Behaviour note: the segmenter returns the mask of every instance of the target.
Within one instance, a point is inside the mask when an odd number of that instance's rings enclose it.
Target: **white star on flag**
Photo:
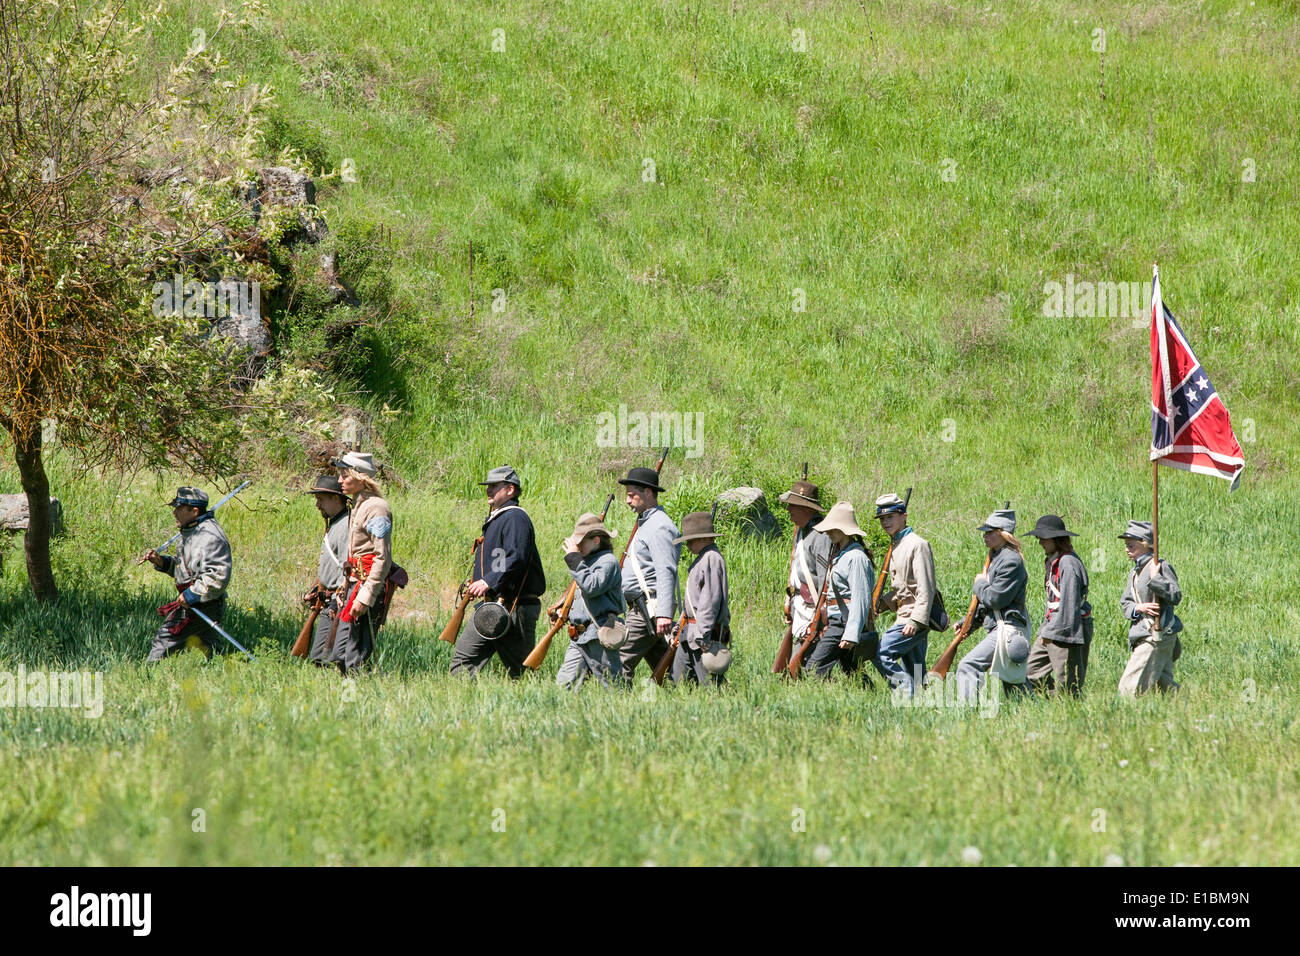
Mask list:
[[[1190,402],[1194,402],[1198,400],[1198,394],[1192,389],[1190,388],[1186,390],[1185,394]]]
[[[1200,390],[1203,391],[1209,386],[1208,380],[1202,375],[1195,383]]]

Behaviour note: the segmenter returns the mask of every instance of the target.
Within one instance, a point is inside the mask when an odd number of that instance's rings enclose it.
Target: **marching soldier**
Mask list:
[[[545,591],[545,578],[531,520],[517,501],[523,490],[520,478],[512,467],[505,465],[492,469],[483,482],[491,511],[483,526],[483,536],[474,553],[468,595],[481,601],[456,642],[450,669],[451,674],[475,675],[497,654],[513,680],[522,676],[524,660],[536,644],[536,625],[541,612],[541,597]]]
[[[1092,610],[1088,598],[1088,575],[1082,561],[1074,551],[1071,539],[1077,533],[1066,530],[1062,517],[1055,515],[1044,515],[1027,535],[1037,538],[1044,553],[1046,604],[1045,617],[1027,663],[1027,679],[1033,688],[1048,693],[1064,691],[1074,696],[1079,696],[1085,678],[1093,628]]]
[[[1183,597],[1175,570],[1167,560],[1153,560],[1154,531],[1151,522],[1130,520],[1120,537],[1124,540],[1126,554],[1134,562],[1121,597],[1121,615],[1131,623],[1128,637],[1132,653],[1121,678],[1118,690],[1120,696],[1132,697],[1156,687],[1163,692],[1176,691],[1181,685],[1174,679],[1173,664],[1181,655],[1182,648],[1178,635],[1184,626],[1173,610]]]
[[[868,628],[868,616],[875,573],[871,557],[863,542],[865,532],[857,525],[854,507],[847,500],[836,503],[814,530],[827,536],[834,556],[831,562],[825,604],[827,623],[818,643],[811,651],[811,663],[819,677],[829,679],[837,667],[846,673],[858,672],[861,660],[874,660],[879,648],[879,636]],[[872,683],[864,670],[863,682],[868,685]]]
[[[630,681],[638,663],[644,658],[653,671],[668,649],[667,638],[674,622],[676,607],[677,570],[682,546],[675,543],[680,531],[658,503],[658,494],[666,490],[659,486],[659,473],[649,468],[632,468],[625,479],[618,480],[626,488],[626,503],[637,515],[635,536],[630,542],[624,567],[632,572],[623,574],[623,592],[627,608],[627,641],[620,652],[624,676]]]
[[[796,530],[789,566],[785,615],[790,624],[793,640],[796,645],[806,638],[829,561],[831,542],[829,537],[814,527],[826,511],[819,505],[819,486],[806,481],[795,481],[790,491],[779,495],[778,501],[786,505]]]
[[[977,528],[984,533],[984,543],[990,554],[988,569],[975,577],[972,593],[978,602],[976,616],[983,610],[987,637],[961,659],[957,669],[958,693],[964,701],[974,698],[987,672],[997,676],[1008,690],[1027,693],[1026,672],[1030,650],[1028,620],[1025,605],[1027,575],[1019,541],[1014,536],[1016,521],[1014,510],[996,510]]]
[[[389,595],[388,577],[392,566],[392,512],[374,478],[378,470],[370,454],[352,451],[331,463],[340,470],[340,489],[354,501],[348,527],[348,541],[344,589],[333,599],[336,618],[327,637],[324,659],[335,663],[342,674],[357,673],[367,662],[373,652],[378,629],[386,612]]]
[[[672,664],[672,680],[678,684],[686,680],[699,684],[721,685],[731,661],[728,588],[725,560],[717,546],[712,515],[706,511],[684,515],[681,535],[672,540],[675,546],[686,545],[696,557],[688,572],[684,600],[684,625]]]
[[[153,662],[186,648],[199,649],[209,660],[213,654],[210,625],[188,610],[197,607],[218,624],[223,619],[226,603],[226,592],[232,573],[232,553],[226,534],[208,508],[208,496],[200,488],[184,486],[179,488],[170,504],[181,536],[176,555],[161,555],[152,548],[144,556],[158,571],[173,575],[180,596],[157,610],[165,618],[155,634],[148,660]]]
[[[894,544],[888,568],[892,593],[884,604],[896,613],[895,622],[882,634],[875,664],[877,668],[890,682],[893,688],[905,685],[910,696],[915,694],[915,684],[924,672],[928,641],[931,605],[936,592],[934,560],[929,542],[917,535],[908,523],[905,502],[895,494],[888,493],[876,500],[876,516]]]
[[[573,533],[564,543],[566,565],[578,589],[569,613],[569,632],[571,641],[557,675],[559,686],[578,690],[587,675],[594,674],[602,686],[625,684],[618,650],[605,645],[619,643],[625,629],[622,619],[624,611],[621,570],[612,550],[611,535],[598,514],[586,513],[578,518]],[[602,640],[602,630],[607,636],[612,628],[614,636]]]
[[[323,667],[328,661],[327,644],[338,614],[334,599],[346,582],[346,565],[349,549],[349,521],[348,500],[337,477],[328,473],[318,477],[313,486],[306,493],[314,496],[316,506],[325,522],[325,532],[320,549],[317,584],[304,597],[304,603],[310,606],[317,600],[321,601],[322,612],[318,615],[308,658],[313,663]]]

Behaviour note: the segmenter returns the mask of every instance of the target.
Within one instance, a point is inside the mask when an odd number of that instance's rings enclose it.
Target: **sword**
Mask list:
[[[195,614],[213,628],[216,632],[239,650],[249,657],[250,660],[256,661],[255,657],[202,611],[198,608],[194,606],[189,606],[188,610]]]
[[[251,480],[246,481],[223,498],[215,505],[208,512],[214,512],[220,507],[249,485],[251,484]],[[174,535],[161,545],[153,550],[160,554],[169,547],[182,535],[179,529]],[[140,558],[136,563],[139,564],[143,563],[144,558]]]

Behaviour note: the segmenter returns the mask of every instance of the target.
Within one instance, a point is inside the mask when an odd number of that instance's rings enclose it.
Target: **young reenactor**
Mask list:
[[[665,490],[658,485],[659,474],[651,468],[632,468],[625,479],[618,480],[626,489],[626,504],[637,514],[635,534],[629,545],[623,573],[623,592],[627,608],[627,640],[620,652],[624,676],[630,681],[638,663],[644,658],[652,670],[668,650],[667,638],[675,621],[677,576],[681,545],[674,543],[679,534],[678,529],[658,502],[658,495]]]
[[[914,695],[925,669],[931,607],[936,591],[934,560],[929,542],[917,535],[908,523],[905,501],[889,492],[876,500],[876,516],[894,544],[888,570],[892,595],[882,602],[888,609],[897,611],[895,621],[882,635],[876,661],[877,668],[890,682],[892,687],[906,686],[909,695]]]
[[[317,584],[303,596],[303,602],[310,607],[317,600],[321,601],[321,612],[317,617],[308,659],[320,667],[328,662],[327,649],[328,639],[337,615],[334,599],[345,583],[346,575],[345,567],[349,543],[349,523],[348,500],[337,477],[326,474],[318,477],[313,486],[306,493],[314,496],[317,508],[325,522],[325,532],[321,545],[318,565]]]
[[[609,649],[601,639],[601,629],[621,628],[624,611],[621,570],[611,548],[611,534],[598,514],[586,513],[578,518],[573,533],[564,543],[566,564],[577,588],[568,618],[571,641],[556,677],[559,686],[578,690],[587,675],[594,675],[602,686],[625,685],[618,649]]]
[[[331,614],[336,614],[337,627],[332,620],[326,641],[325,660],[335,663],[342,674],[359,672],[373,653],[378,628],[386,609],[388,594],[387,578],[392,567],[392,512],[375,479],[378,469],[370,454],[352,451],[332,463],[338,469],[341,490],[353,501],[349,526],[344,588],[335,596]]]
[[[1050,514],[1041,517],[1028,535],[1037,538],[1044,553],[1046,603],[1045,617],[1027,663],[1027,678],[1032,688],[1048,694],[1064,691],[1078,697],[1084,683],[1093,631],[1092,609],[1088,599],[1088,575],[1082,561],[1074,551],[1071,539],[1077,533],[1066,530],[1062,517]]]
[[[156,632],[148,659],[152,662],[187,648],[197,649],[210,659],[215,638],[209,625],[190,611],[191,606],[197,608],[219,624],[224,616],[226,591],[232,575],[232,553],[226,534],[208,508],[208,495],[197,487],[180,487],[170,503],[180,534],[176,555],[161,555],[152,548],[144,556],[158,571],[173,575],[180,596],[157,610],[165,619]]]
[[[491,511],[484,523],[482,539],[474,553],[468,594],[481,602],[457,639],[450,668],[452,674],[475,675],[497,654],[512,679],[518,679],[524,670],[523,662],[536,643],[536,625],[541,612],[541,597],[545,590],[545,578],[531,520],[518,502],[523,486],[514,468],[505,465],[492,469],[483,482]],[[499,633],[480,633],[490,620],[500,622]],[[492,616],[482,609],[493,602],[502,608]]]
[[[987,636],[961,660],[957,670],[958,692],[963,701],[975,698],[986,673],[999,677],[1005,689],[1022,693],[1027,691],[1026,666],[1030,651],[1029,629],[1025,601],[1027,575],[1019,542],[1013,535],[1016,522],[1014,510],[999,510],[992,513],[978,529],[984,533],[984,543],[990,554],[988,569],[975,577],[972,593],[978,602],[975,621],[982,614]]]
[[[674,539],[673,545],[686,544],[695,556],[687,577],[684,599],[685,611],[684,622],[671,672],[675,684],[687,680],[700,684],[721,685],[731,660],[728,591],[725,561],[715,542],[717,537],[711,513],[696,512],[684,515],[681,535]]]
[[[834,557],[831,564],[825,603],[827,623],[818,643],[811,651],[810,663],[821,677],[829,679],[837,667],[846,673],[858,672],[861,660],[874,660],[879,647],[879,636],[868,628],[868,616],[875,574],[872,560],[863,543],[865,532],[858,526],[854,509],[849,501],[841,501],[834,505],[827,516],[814,529],[828,536]],[[864,670],[862,676],[864,684],[872,684]]]
[[[789,492],[781,494],[778,500],[787,506],[792,522],[796,529],[789,566],[785,615],[790,624],[795,647],[805,639],[825,575],[831,548],[830,537],[814,528],[826,511],[819,505],[819,488],[808,481],[796,481]]]
[[[1182,648],[1178,635],[1184,625],[1172,609],[1182,600],[1182,592],[1174,569],[1167,560],[1153,560],[1154,531],[1151,522],[1130,520],[1125,531],[1118,536],[1124,540],[1126,554],[1134,563],[1121,596],[1121,616],[1131,623],[1128,637],[1132,653],[1121,678],[1118,691],[1121,696],[1132,697],[1156,687],[1163,692],[1176,691],[1181,685],[1174,679],[1173,664],[1181,655]]]

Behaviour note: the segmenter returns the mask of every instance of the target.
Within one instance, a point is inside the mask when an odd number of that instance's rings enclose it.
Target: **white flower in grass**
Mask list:
[[[830,847],[823,844],[818,844],[813,851],[813,856],[816,862],[823,865],[829,862],[832,856],[832,851]]]
[[[1123,768],[1128,766],[1129,762],[1127,759],[1121,759],[1118,763],[1119,767]]]
[[[1106,855],[1104,862],[1104,865],[1108,867],[1121,867],[1125,865],[1125,861],[1120,855],[1113,853]]]
[[[961,857],[963,865],[977,865],[981,864],[983,857],[981,852],[976,846],[966,846],[961,852]]]

